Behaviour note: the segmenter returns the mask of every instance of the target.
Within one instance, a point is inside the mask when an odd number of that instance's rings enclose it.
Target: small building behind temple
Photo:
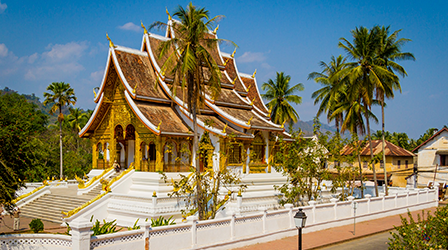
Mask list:
[[[165,37],[144,31],[140,50],[114,45],[111,40],[107,63],[103,79],[94,99],[96,106],[90,119],[80,133],[80,137],[91,139],[93,150],[93,169],[104,169],[111,166],[116,160],[124,169],[134,163],[136,171],[153,172],[187,172],[194,163],[192,157],[197,153],[192,151],[193,127],[192,116],[186,108],[186,100],[181,88],[173,89],[173,76],[166,70],[161,69],[168,57],[159,58],[158,50],[161,42],[174,38],[176,35],[172,27],[176,20],[169,19]],[[218,44],[209,51],[221,71],[221,92],[218,98],[213,99],[205,94],[205,104],[200,110],[197,120],[199,131],[199,141],[208,141],[210,146],[205,156],[201,154],[200,167],[217,167],[221,162],[241,173],[268,173],[272,171],[270,162],[279,137],[290,138],[282,126],[272,123],[269,119],[269,111],[262,101],[255,76],[239,72],[234,54],[221,52]],[[210,31],[208,35],[217,39],[216,33]]]
[[[386,164],[385,164],[388,177],[388,181],[392,181],[392,186],[401,187],[406,187],[407,182],[405,178],[413,173],[414,164],[413,161],[414,155],[413,153],[394,144],[388,141],[385,141],[385,148]],[[362,167],[363,177],[373,182],[373,172],[369,164],[371,160],[370,145],[368,141],[367,141],[361,150],[360,155]],[[379,185],[383,185],[385,180],[384,175],[384,165],[381,157],[380,162],[375,164],[375,168]],[[382,140],[372,140],[373,156],[381,156],[382,152]],[[343,148],[342,153],[344,155],[352,155],[355,149],[347,145]],[[359,169],[359,163],[357,159],[355,159],[353,166]]]
[[[435,133],[428,139],[414,149],[413,148],[413,152],[417,155],[418,175],[417,180],[419,186],[427,186],[429,181],[434,181],[442,183],[446,183],[448,179],[448,128],[445,126],[440,130]]]

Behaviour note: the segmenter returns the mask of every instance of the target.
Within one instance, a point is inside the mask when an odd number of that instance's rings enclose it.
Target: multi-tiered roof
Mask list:
[[[162,67],[168,57],[159,58],[158,49],[161,43],[176,36],[171,26],[175,20],[169,20],[165,37],[144,31],[141,49],[138,50],[115,45],[111,42],[106,68],[100,88],[94,100],[97,104],[92,116],[80,133],[81,137],[89,137],[97,128],[112,103],[115,84],[118,78],[124,87],[124,95],[127,103],[137,117],[149,130],[158,135],[175,136],[192,136],[192,128],[187,124],[191,124],[192,115],[188,111],[186,102],[181,88],[174,90],[172,86],[173,78],[168,67],[162,71]],[[221,91],[218,97],[214,99],[205,93],[205,106],[201,109],[197,119],[198,126],[211,133],[220,136],[234,135],[238,138],[253,138],[253,130],[261,130],[284,134],[284,128],[270,121],[269,112],[261,98],[255,76],[238,72],[234,55],[221,52],[218,44],[209,51],[221,71]],[[207,35],[213,38],[217,38],[216,34],[210,31]]]

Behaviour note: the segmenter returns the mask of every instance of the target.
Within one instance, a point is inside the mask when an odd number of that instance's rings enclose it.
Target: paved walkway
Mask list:
[[[0,234],[22,233],[33,233],[30,231],[29,224],[33,218],[21,216],[20,221],[20,230],[16,231],[13,230],[13,223],[14,225],[13,217],[12,219],[9,215],[5,215],[0,223]],[[62,233],[66,232],[67,228],[65,226],[61,226],[61,224],[51,222],[43,220],[42,221],[44,224],[44,228],[45,232],[58,233]]]
[[[378,233],[391,230],[396,226],[401,225],[400,215],[396,215],[378,219],[356,223],[356,231],[354,236],[353,233],[353,224],[328,229],[320,231],[303,234],[302,239],[303,245],[303,249],[318,249],[322,247],[367,236]],[[298,242],[297,235],[293,237],[289,237],[265,243],[261,243],[235,249],[236,250],[271,250],[275,249],[290,250],[296,250],[298,247]],[[421,210],[419,211],[415,211],[411,213],[414,219],[417,219],[417,214],[421,214]],[[437,207],[432,207],[434,208],[425,209],[425,211],[429,211],[433,214]],[[408,218],[407,213],[401,215]]]

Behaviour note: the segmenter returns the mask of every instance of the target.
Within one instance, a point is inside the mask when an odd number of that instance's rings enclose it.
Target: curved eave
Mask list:
[[[286,130],[279,125],[271,122],[272,121],[267,120],[258,114],[256,111],[252,110],[252,113],[256,115],[257,117],[258,118],[264,122],[265,122],[273,127],[254,126],[252,126],[253,128],[266,129],[266,130],[279,131],[283,132]]]
[[[116,49],[112,48],[112,56],[115,67],[119,77],[120,77],[121,81],[123,84],[128,93],[135,99],[136,95],[135,93],[132,93],[133,89],[130,86],[126,79],[126,78],[123,73],[116,57],[115,50]]]
[[[256,78],[254,76],[253,81],[254,79],[254,84],[257,90],[257,94],[260,99],[262,106],[267,110],[269,110],[265,105],[261,96],[260,93],[257,82]],[[269,115],[265,112],[262,113],[266,114],[267,117]]]
[[[124,91],[126,101],[133,111],[134,113],[143,124],[156,135],[160,135],[161,131],[157,129],[157,127],[148,120],[141,112],[135,103],[132,98],[127,91]]]
[[[93,121],[95,120],[97,116],[103,101],[104,95],[104,93],[101,93],[101,95],[99,95],[99,102],[96,106],[93,112],[93,113],[90,118],[86,124],[81,130],[78,135],[80,136],[78,137],[83,137],[85,133],[89,130],[92,125]]]
[[[208,131],[216,135],[224,136],[225,137],[228,135],[217,129],[210,126],[205,125],[205,123],[199,119],[197,117],[197,125],[203,129]],[[192,114],[187,111],[186,109],[181,107],[182,106],[177,106],[178,109],[179,107],[180,112],[181,112],[192,122],[193,122],[193,118]]]
[[[112,56],[111,47],[109,50],[106,66],[103,76],[103,78],[100,87],[99,92],[97,94],[96,98],[94,98],[94,102],[97,103],[98,103],[99,100],[102,93],[103,93],[105,85],[106,85],[107,75],[108,77],[109,68],[111,60],[111,54]]]
[[[236,118],[228,114],[222,110],[217,106],[211,103],[207,100],[205,100],[206,105],[222,117],[229,122],[235,125],[246,129],[250,129],[252,127],[249,125],[247,125],[247,123]]]

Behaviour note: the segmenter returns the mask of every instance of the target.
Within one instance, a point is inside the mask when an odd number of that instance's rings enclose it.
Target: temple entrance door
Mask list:
[[[131,124],[129,124],[126,128],[126,132],[125,139],[127,148],[126,153],[126,168],[128,168],[133,161],[134,163],[135,157],[135,129],[133,125]]]
[[[116,147],[116,159],[119,164],[120,164],[121,168],[126,168],[125,161],[126,163],[125,151],[125,147],[123,143],[121,142],[117,142]]]

